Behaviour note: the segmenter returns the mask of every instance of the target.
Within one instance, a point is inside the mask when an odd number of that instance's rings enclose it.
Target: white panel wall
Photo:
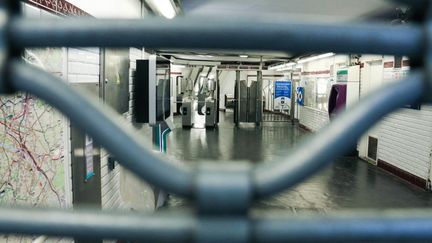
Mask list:
[[[109,209],[122,208],[128,203],[123,200],[122,193],[122,181],[124,170],[117,162],[114,171],[109,171],[107,164],[108,163],[109,153],[103,149],[101,160],[101,174],[102,196],[102,207],[105,209]],[[129,112],[123,114],[129,123],[133,122],[132,121],[132,113],[133,105],[132,100],[134,96],[133,73],[136,69],[136,59],[142,59],[143,55],[143,51],[139,49],[135,48],[130,48],[129,55],[130,60],[129,81],[129,91],[130,95],[129,106]]]
[[[422,105],[421,110],[406,109],[401,109],[387,116],[373,128],[368,131],[360,140],[358,144],[359,156],[365,158],[367,155],[367,136],[373,136],[378,138],[378,159],[386,162],[403,170],[426,180],[430,180],[431,157],[432,145],[432,106]],[[382,79],[383,75],[383,62],[393,61],[393,57],[384,56],[363,56],[361,60],[365,65],[361,72],[361,98],[364,98],[368,93],[381,87],[384,83]]]
[[[422,106],[421,110],[402,109],[386,117],[380,124],[378,128],[378,158],[419,177],[425,179],[429,179],[429,175],[432,146],[432,106]]]
[[[121,207],[122,203],[120,192],[120,174],[121,168],[117,163],[114,170],[110,171],[108,167],[108,160],[109,156],[108,152],[104,149],[102,149],[101,154],[101,183],[102,205],[102,209],[115,209]]]
[[[312,131],[317,131],[321,128],[329,123],[329,119],[328,112],[304,106],[299,106],[299,111],[300,123]]]
[[[295,106],[298,107],[298,112],[299,122],[306,127],[312,131],[316,131],[325,126],[329,121],[329,117],[328,112],[313,108],[304,106]],[[331,71],[330,76],[335,80],[337,70],[339,66],[347,65],[349,60],[348,56],[344,55],[338,55],[318,60],[306,63],[301,66],[302,70],[308,72],[329,70]]]
[[[67,75],[69,83],[99,83],[100,67],[100,48],[68,48],[68,64],[67,69],[68,71]]]
[[[92,83],[99,84],[100,74],[100,48],[68,48],[68,60],[67,65],[68,81],[71,83]],[[102,208],[105,209],[119,208],[122,202],[120,195],[120,168],[118,165],[112,172],[108,168],[108,158],[109,154],[105,149],[101,149],[101,188]]]
[[[220,109],[225,109],[225,95],[234,96],[235,83],[236,79],[236,71],[222,71],[219,77],[220,91],[220,98],[219,96],[220,102]],[[245,80],[246,79],[246,75],[242,72],[240,73],[241,80]]]
[[[383,81],[383,67],[382,69],[383,61],[383,55],[365,55],[360,59],[363,64],[363,68],[361,68],[360,73],[361,80],[360,81],[360,99],[364,98],[368,93],[377,89],[382,85]],[[370,129],[366,132],[363,135],[359,140],[357,145],[357,149],[360,157],[374,163],[377,161],[373,161],[367,157],[368,151],[368,137],[370,136],[378,139],[378,126],[380,125],[375,125]]]

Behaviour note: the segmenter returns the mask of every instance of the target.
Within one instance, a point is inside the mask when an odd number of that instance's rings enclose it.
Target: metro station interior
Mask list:
[[[379,242],[432,242],[432,123],[430,55],[432,2],[427,0],[271,0],[22,0],[2,0],[0,8],[0,242]]]

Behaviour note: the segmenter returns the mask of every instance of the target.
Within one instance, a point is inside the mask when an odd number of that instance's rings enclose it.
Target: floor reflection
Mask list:
[[[386,172],[355,157],[341,157],[332,164],[311,178],[273,198],[256,203],[256,208],[273,208],[290,210],[295,213],[307,210],[312,210],[325,213],[329,210],[345,208],[384,208],[425,207],[432,206],[432,194],[414,186]],[[265,122],[259,127],[252,126],[235,127],[232,121],[233,113],[221,113],[221,121],[217,129],[210,130],[200,129],[187,129],[178,128],[169,135],[169,143],[168,154],[181,160],[185,163],[191,165],[203,160],[233,161],[248,161],[254,163],[262,163],[266,161],[282,159],[290,149],[310,134],[288,122]],[[188,207],[188,203],[172,196],[168,203],[168,207]]]

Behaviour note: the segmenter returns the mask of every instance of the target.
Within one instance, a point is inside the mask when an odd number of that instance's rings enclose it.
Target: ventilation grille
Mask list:
[[[377,160],[377,153],[378,139],[373,137],[368,136],[368,148],[367,157],[375,161]]]

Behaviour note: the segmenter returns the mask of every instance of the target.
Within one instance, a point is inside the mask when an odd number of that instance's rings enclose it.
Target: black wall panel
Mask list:
[[[149,60],[136,60],[136,70],[133,81],[134,89],[133,109],[133,113],[134,121],[138,123],[149,123]]]

